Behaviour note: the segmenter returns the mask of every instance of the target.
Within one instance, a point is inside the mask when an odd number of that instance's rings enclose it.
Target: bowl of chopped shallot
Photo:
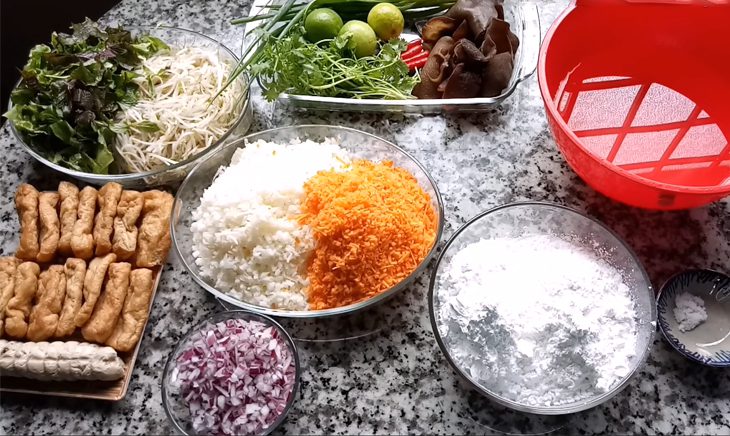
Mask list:
[[[178,190],[172,221],[172,243],[188,271],[201,286],[220,300],[240,308],[279,317],[308,318],[331,316],[355,312],[384,301],[407,287],[425,269],[436,250],[443,229],[444,217],[441,195],[428,171],[410,154],[388,141],[358,130],[334,126],[312,125],[279,128],[253,134],[222,148],[194,168]]]
[[[296,347],[290,335],[274,320],[264,315],[239,310],[218,313],[194,327],[178,344],[165,365],[161,388],[164,409],[176,432],[187,435],[267,435],[283,422],[297,395],[299,383],[300,366]]]

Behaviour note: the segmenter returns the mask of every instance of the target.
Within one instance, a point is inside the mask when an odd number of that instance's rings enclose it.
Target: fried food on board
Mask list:
[[[20,185],[16,193],[15,200],[15,204],[20,223],[20,242],[15,256],[23,260],[35,261],[39,251],[38,207],[39,196],[39,192],[31,185],[25,183]]]
[[[63,265],[52,265],[46,270],[40,273],[39,286],[39,290],[36,295],[36,303],[31,310],[27,335],[27,339],[36,342],[44,341],[54,335],[57,327],[64,300],[66,289],[66,279]]]
[[[137,245],[138,230],[136,224],[140,216],[144,202],[143,196],[140,192],[128,190],[124,190],[121,195],[114,220],[113,247],[113,251],[117,256],[118,260],[127,260],[134,256]]]
[[[0,336],[2,336],[4,328],[5,311],[8,303],[13,296],[16,270],[20,262],[20,260],[12,256],[8,256],[0,258]]]
[[[56,337],[61,338],[72,335],[76,328],[75,317],[81,307],[83,291],[84,280],[86,273],[86,261],[76,258],[70,258],[66,260],[64,268],[66,279],[66,294],[62,309],[54,335]]]
[[[128,292],[131,269],[131,264],[126,262],[112,263],[109,267],[108,275],[109,277],[104,290],[99,299],[92,315],[88,322],[82,327],[81,332],[85,339],[92,342],[104,343],[110,336],[116,324],[123,307]]]
[[[92,233],[97,200],[97,189],[87,186],[79,193],[79,201],[77,215],[77,219],[74,225],[71,241],[71,246],[74,256],[86,260],[92,258],[94,253],[94,240]]]
[[[98,256],[104,255],[112,251],[112,242],[111,238],[114,224],[114,218],[117,213],[117,208],[122,192],[122,186],[117,183],[111,182],[104,185],[98,192],[99,211],[94,222],[93,233],[95,247],[95,254]]]
[[[6,335],[14,338],[23,339],[26,335],[28,326],[27,322],[27,318],[30,312],[32,303],[38,288],[38,277],[40,273],[40,269],[37,263],[33,262],[22,262],[17,268],[15,277],[14,294],[8,303],[6,310],[5,329]]]
[[[111,253],[105,256],[94,258],[89,264],[84,280],[83,296],[84,300],[81,308],[75,316],[75,323],[77,327],[81,327],[85,325],[91,316],[100,294],[109,265],[116,260],[116,256]]]
[[[142,213],[142,219],[139,230],[136,263],[137,267],[151,267],[163,265],[171,244],[169,229],[174,198],[167,192],[156,190],[143,192],[144,202]]]
[[[121,352],[131,351],[139,340],[143,332],[144,326],[149,314],[149,305],[152,298],[154,282],[152,270],[144,268],[132,270],[129,289],[122,312],[111,335],[106,342],[108,345]]]
[[[41,263],[47,263],[54,259],[57,250],[60,237],[60,228],[59,217],[57,211],[57,207],[59,200],[59,194],[54,192],[40,192],[39,199],[40,245],[37,261]]]
[[[58,249],[61,255],[66,256],[72,256],[73,252],[71,246],[71,240],[75,223],[77,219],[77,212],[79,204],[79,189],[74,184],[63,181],[59,185],[58,192],[60,199],[60,237],[58,245]]]

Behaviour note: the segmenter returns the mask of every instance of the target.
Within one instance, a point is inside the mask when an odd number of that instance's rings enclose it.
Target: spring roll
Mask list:
[[[94,253],[94,239],[92,235],[92,231],[98,195],[95,188],[86,186],[79,194],[79,201],[77,215],[77,219],[74,225],[71,241],[71,246],[74,257],[80,258],[86,260],[92,258]]]
[[[58,193],[60,197],[60,237],[58,247],[60,254],[64,256],[72,256],[73,252],[71,246],[71,240],[75,223],[77,219],[77,213],[79,205],[79,189],[74,184],[64,181],[59,184]]]
[[[142,194],[136,191],[124,190],[117,207],[117,212],[114,221],[113,251],[117,256],[118,260],[125,260],[129,259],[135,254],[137,243],[138,230],[136,224],[142,211],[144,200]]]
[[[15,256],[23,260],[35,261],[39,252],[39,235],[38,222],[39,192],[31,185],[25,183],[20,185],[16,193],[15,200],[15,204],[20,222],[20,242]]]
[[[84,278],[83,297],[84,301],[82,306],[75,315],[74,322],[77,327],[81,327],[85,325],[91,316],[97,303],[109,265],[116,260],[115,254],[109,254],[103,257],[96,257],[89,263],[87,271]]]
[[[104,290],[100,297],[92,315],[87,324],[82,327],[81,331],[84,338],[91,342],[104,343],[110,336],[116,325],[127,295],[130,280],[131,264],[124,262],[112,263],[109,267],[109,277]]]
[[[14,293],[15,274],[20,261],[20,260],[15,257],[10,256],[0,258],[0,336],[3,336],[4,327],[5,311],[9,300],[13,297]]]
[[[24,262],[17,266],[14,287],[14,295],[9,301],[6,308],[5,329],[6,335],[11,337],[20,339],[26,336],[28,327],[27,320],[35,296],[38,289],[38,277],[40,273],[40,269],[37,263],[33,262]]]
[[[174,199],[170,193],[154,190],[143,192],[144,202],[142,213],[142,220],[139,228],[136,263],[138,267],[144,267],[148,268],[163,265],[167,256],[171,244],[170,233],[170,221]]]
[[[44,341],[53,336],[56,331],[66,292],[66,278],[63,265],[51,265],[48,270],[44,271],[40,274],[39,287],[42,287],[43,291],[40,295],[36,304],[32,309],[30,315],[30,319],[27,334],[27,339],[36,342]]]
[[[82,301],[84,279],[86,272],[86,261],[76,258],[70,258],[66,260],[64,268],[66,279],[66,293],[63,305],[54,336],[60,338],[70,336],[76,330],[75,316],[81,307]]]
[[[47,263],[54,259],[58,246],[60,235],[60,226],[58,214],[56,209],[59,201],[59,194],[52,192],[43,192],[39,194],[39,213],[40,231],[39,252],[36,260],[41,263]]]
[[[114,218],[117,213],[117,208],[122,192],[122,187],[120,184],[111,182],[104,185],[98,192],[99,210],[95,220],[93,231],[94,242],[96,249],[95,254],[99,256],[107,254],[112,251],[112,234],[114,223]]]
[[[154,282],[152,269],[141,268],[131,271],[130,286],[121,314],[113,331],[106,344],[121,352],[127,352],[132,350],[139,340],[143,332],[144,328],[149,312],[149,305],[152,297]]]

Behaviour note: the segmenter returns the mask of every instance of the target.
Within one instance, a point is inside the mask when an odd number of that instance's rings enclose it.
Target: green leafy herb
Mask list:
[[[264,49],[258,61],[251,66],[251,74],[259,78],[265,90],[265,97],[269,100],[274,100],[282,93],[335,97],[397,99],[412,99],[411,91],[418,82],[418,78],[409,75],[409,69],[400,57],[400,53],[405,50],[406,43],[400,39],[385,43],[375,56],[356,58],[348,55],[346,47],[350,35],[344,35],[335,39],[314,44],[306,40],[302,28],[297,28],[284,38],[273,38],[264,45]]]
[[[21,73],[21,82],[11,94],[12,107],[5,115],[29,143],[50,161],[77,171],[106,174],[114,158],[109,148],[115,137],[114,117],[123,105],[130,105],[136,103],[138,87],[134,81],[137,76],[132,70],[141,63],[142,59],[168,47],[160,40],[151,36],[133,37],[130,32],[121,28],[101,28],[89,19],[72,27],[73,34],[53,33],[50,45],[38,45],[31,50],[28,61]]]

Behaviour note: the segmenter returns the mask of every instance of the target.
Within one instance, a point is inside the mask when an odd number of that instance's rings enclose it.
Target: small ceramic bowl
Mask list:
[[[673,276],[663,285],[657,298],[658,322],[664,336],[674,349],[684,356],[694,361],[708,366],[719,367],[730,367],[730,277],[722,273],[706,269],[699,269],[686,271]],[[703,300],[708,319],[690,331],[682,332],[679,328],[679,324],[675,317],[674,310],[676,306],[675,299],[685,291],[699,297]]]

